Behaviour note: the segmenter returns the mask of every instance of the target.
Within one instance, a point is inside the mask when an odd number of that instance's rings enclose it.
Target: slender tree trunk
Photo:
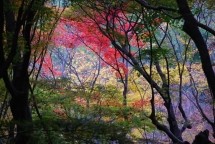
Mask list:
[[[3,38],[4,24],[4,13],[3,4],[3,0],[1,0],[0,3],[0,68],[3,64],[4,60],[3,45]]]
[[[127,106],[127,99],[128,85],[128,73],[125,73],[125,79],[123,85],[124,83],[123,87],[124,85],[123,94],[123,105],[126,106]],[[128,63],[126,60],[125,63],[126,68],[128,68]],[[123,79],[122,78],[122,80],[123,80]]]
[[[123,106],[126,107],[127,107],[127,99],[128,85],[128,73],[125,74],[125,79],[123,85],[124,89],[123,90]],[[124,114],[124,119],[127,120],[128,120],[128,114],[126,111]],[[127,61],[126,62],[127,64]]]
[[[156,69],[157,71],[160,76],[160,79],[161,77],[163,83],[162,87],[162,91],[160,91],[160,94],[164,95],[162,97],[164,100],[165,101],[164,106],[165,106],[168,113],[168,116],[167,120],[169,124],[170,130],[179,140],[183,141],[182,136],[182,131],[179,129],[177,121],[175,115],[174,109],[172,105],[170,94],[170,93],[169,89],[170,91],[169,85],[168,78],[166,78],[166,76],[163,72],[161,68],[158,60],[155,61]],[[176,143],[178,142],[173,139],[172,139],[174,143]]]
[[[168,114],[168,119],[167,119],[169,123],[170,129],[171,132],[179,139],[183,141],[182,137],[182,133],[178,126],[174,111],[172,104],[173,103],[170,103],[164,106],[167,108]],[[178,142],[173,140],[173,143],[177,143]]]

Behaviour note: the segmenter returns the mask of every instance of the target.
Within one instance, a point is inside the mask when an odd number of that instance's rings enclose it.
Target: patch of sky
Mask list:
[[[63,7],[67,7],[72,3],[68,0],[52,0],[51,4],[53,5],[51,6]]]

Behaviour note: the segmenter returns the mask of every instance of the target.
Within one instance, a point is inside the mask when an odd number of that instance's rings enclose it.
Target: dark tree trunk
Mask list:
[[[155,63],[157,72],[159,73],[160,77],[161,78],[163,83],[162,86],[162,91],[160,91],[160,93],[165,102],[164,105],[165,106],[168,113],[168,117],[167,120],[169,124],[170,130],[179,140],[183,141],[182,136],[182,131],[179,129],[177,121],[175,115],[174,109],[172,105],[170,94],[169,88],[169,84],[168,79],[167,79],[165,74],[163,72],[161,68],[158,60],[156,60]],[[178,142],[174,139],[171,140],[175,143],[176,143]]]
[[[184,21],[183,30],[191,37],[195,44],[199,52],[202,64],[202,68],[207,79],[207,82],[210,89],[212,93],[212,99],[215,99],[215,76],[211,62],[206,43],[200,31],[199,30],[197,22],[192,13],[188,5],[187,0],[176,0],[179,8],[180,13],[183,17]],[[210,123],[213,129],[213,136],[215,136],[215,130],[214,126],[215,127],[214,123]]]
[[[128,73],[125,74],[125,79],[123,83],[123,88],[124,86],[123,93],[123,105],[126,106],[127,106],[127,99],[128,85]],[[128,68],[128,63],[129,62],[125,61],[126,68]],[[123,77],[122,80],[123,82]]]
[[[14,66],[13,71],[14,73],[12,82],[14,87],[17,91],[16,95],[12,95],[11,101],[10,102],[10,106],[13,117],[17,126],[17,135],[15,139],[16,144],[25,144],[29,141],[30,135],[31,131],[32,133],[32,128],[31,124],[32,120],[30,109],[28,102],[28,98],[29,82],[28,75],[25,71],[25,75],[21,74],[22,70],[21,68],[22,64],[23,63],[18,63]]]
[[[194,144],[214,144],[208,139],[209,133],[209,132],[210,131],[206,130],[202,132],[201,132],[197,135],[196,135],[194,140],[193,143]]]
[[[4,57],[3,54],[4,56],[3,51],[3,38],[4,24],[4,13],[3,4],[3,0],[1,0],[0,3],[0,68],[4,61]]]
[[[212,92],[213,98],[214,100],[215,92],[215,75],[212,66],[206,43],[200,31],[199,30],[196,19],[194,17],[188,5],[187,0],[176,0],[179,8],[180,14],[182,15],[185,22],[184,23],[183,30],[191,37],[195,44],[199,52],[202,63],[202,68],[204,72],[207,79],[208,84]]]
[[[166,109],[167,107],[168,114],[168,120],[167,118],[170,128],[170,130],[178,139],[183,141],[182,137],[182,133],[178,126],[178,125],[175,115],[174,110],[172,104],[173,103],[169,103],[168,105],[167,103],[167,106],[165,104]],[[178,142],[173,139],[173,142],[176,143]]]
[[[158,122],[155,115],[155,111],[151,113],[150,118],[151,119],[153,124],[160,130],[164,131],[172,140],[174,142],[179,143],[183,143],[182,134],[181,130],[179,129],[175,115],[169,94],[169,87],[165,77],[166,76],[161,74],[163,73],[159,67],[157,67],[157,71],[160,73],[163,80],[163,84],[162,88],[157,85],[153,80],[139,65],[135,58],[127,51],[123,49],[114,41],[112,41],[113,46],[118,50],[125,54],[132,62],[136,67],[136,68],[148,82],[152,87],[156,89],[164,100],[165,102],[165,106],[168,112],[168,120],[170,129],[164,125]],[[154,107],[154,102],[155,101],[151,102],[152,107]],[[152,112],[153,110],[155,108],[152,108]]]
[[[30,41],[30,34],[34,16],[35,12],[31,11],[31,8],[35,0],[32,0],[29,6],[29,9],[24,12],[22,8],[23,4],[19,9],[17,18],[15,21],[15,15],[11,8],[10,0],[5,0],[7,6],[7,11],[5,11],[6,29],[7,33],[10,37],[7,40],[7,47],[11,50],[7,60],[1,59],[1,66],[8,62],[8,65],[5,67],[1,67],[3,72],[3,77],[7,90],[11,93],[10,107],[13,117],[12,123],[16,124],[17,129],[17,133],[15,139],[11,140],[18,144],[25,144],[29,143],[29,139],[31,138],[32,131],[32,120],[31,113],[28,100],[29,92],[29,83],[28,68],[30,57],[31,50]],[[25,39],[25,44],[23,52],[18,47],[18,37],[22,29],[22,34]],[[8,67],[13,63],[12,73],[13,71],[12,78],[12,83],[8,76]],[[10,137],[13,138],[14,136],[14,127],[11,127],[10,132]],[[0,52],[5,53],[2,48]]]

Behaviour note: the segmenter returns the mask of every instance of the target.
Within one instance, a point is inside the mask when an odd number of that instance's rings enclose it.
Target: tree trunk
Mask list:
[[[11,93],[10,107],[13,117],[12,123],[16,124],[17,129],[17,133],[14,140],[15,144],[25,144],[29,143],[29,140],[31,136],[32,130],[32,119],[28,100],[29,92],[29,83],[28,68],[30,57],[31,50],[30,49],[30,34],[32,23],[34,16],[34,12],[30,11],[26,14],[29,14],[27,16],[22,18],[21,15],[23,15],[22,5],[21,5],[16,21],[15,19],[15,15],[13,11],[12,12],[12,7],[9,0],[4,1],[7,7],[7,11],[5,11],[6,29],[8,37],[7,42],[7,47],[11,50],[9,56],[11,60],[8,61],[8,66],[4,67],[3,71],[3,77],[7,90]],[[24,37],[26,41],[23,52],[18,47],[18,38],[22,30],[23,37]],[[8,76],[8,67],[13,63],[12,76],[12,83]],[[14,128],[11,127],[10,133],[12,138],[14,137]],[[4,65],[9,58],[6,60],[2,59]],[[29,4],[29,11],[34,1],[32,1],[31,6]]]
[[[29,79],[27,74],[25,71],[25,75],[22,75],[21,73],[22,71],[21,66],[22,68],[22,63],[18,63],[14,66],[13,70],[14,74],[12,83],[14,87],[17,91],[16,95],[12,95],[11,102],[10,100],[10,105],[11,111],[17,127],[17,134],[15,139],[15,143],[18,144],[27,144],[29,140],[30,136],[30,135],[32,132],[32,124],[31,126],[32,119],[30,109],[28,102],[28,98],[29,92],[28,94],[29,86]]]
[[[183,17],[184,21],[185,21],[183,27],[184,32],[185,32],[191,37],[195,44],[199,52],[202,63],[202,68],[204,72],[207,79],[208,84],[212,92],[213,98],[214,100],[215,98],[215,75],[212,66],[206,43],[200,31],[199,30],[196,19],[194,17],[188,5],[187,0],[176,0],[179,8],[180,13]]]
[[[167,119],[169,123],[170,129],[171,132],[179,139],[183,141],[182,137],[182,133],[178,126],[175,115],[174,110],[172,104],[172,103],[171,103],[166,106],[165,104],[166,109],[167,107],[168,115],[168,119]],[[177,143],[177,141],[174,141],[174,138],[173,141],[173,143]]]
[[[205,41],[200,31],[199,30],[197,22],[192,13],[188,5],[187,0],[176,0],[179,8],[180,13],[183,17],[184,21],[185,21],[183,27],[184,32],[185,32],[191,37],[195,44],[199,52],[202,64],[202,68],[206,77],[208,85],[212,93],[212,99],[215,99],[215,76],[212,65],[209,53],[208,52],[207,46]],[[214,124],[211,124],[211,125],[213,129],[213,133],[215,133]],[[215,134],[212,135],[215,136]]]
[[[194,144],[214,144],[209,140],[208,135],[209,137],[209,132],[206,128],[206,130],[202,132],[202,131],[197,135],[196,135],[194,140],[193,143]]]
[[[125,79],[123,83],[123,88],[124,86],[123,93],[123,106],[127,106],[127,99],[128,85],[128,73],[125,73]],[[129,62],[125,61],[126,68],[128,69],[128,63]],[[122,80],[123,82],[123,79]]]

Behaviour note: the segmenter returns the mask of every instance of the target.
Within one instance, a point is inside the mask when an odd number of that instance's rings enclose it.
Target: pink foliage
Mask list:
[[[59,116],[61,116],[66,117],[66,113],[61,110],[58,109],[54,109],[53,112]]]
[[[42,76],[53,76],[58,77],[62,75],[62,72],[61,72],[57,70],[53,67],[52,58],[48,55],[46,55],[43,62],[42,69],[43,67],[42,72]]]
[[[82,46],[85,46],[98,55],[106,62],[101,63],[104,67],[106,64],[111,65],[114,70],[116,70],[116,76],[118,77],[120,76],[119,71],[123,76],[128,72],[128,68],[127,68],[122,60],[122,57],[118,51],[114,48],[112,48],[112,41],[118,42],[121,46],[125,45],[125,39],[129,44],[130,48],[134,47],[137,49],[134,51],[129,50],[130,53],[134,55],[137,50],[141,48],[145,48],[145,43],[141,40],[137,31],[136,30],[137,27],[144,28],[144,25],[142,25],[136,21],[131,20],[127,14],[127,12],[122,9],[114,9],[110,10],[108,14],[104,11],[100,13],[96,13],[90,18],[84,17],[78,14],[80,12],[74,12],[73,18],[61,18],[59,23],[55,30],[55,32],[52,38],[53,44],[58,47],[63,47],[70,48]],[[153,24],[159,23],[162,20],[156,19]],[[109,25],[111,30],[109,32],[106,25]]]
[[[83,98],[77,97],[76,99],[75,97],[75,101],[78,105],[79,104],[83,106],[86,106],[86,102],[88,102]]]

